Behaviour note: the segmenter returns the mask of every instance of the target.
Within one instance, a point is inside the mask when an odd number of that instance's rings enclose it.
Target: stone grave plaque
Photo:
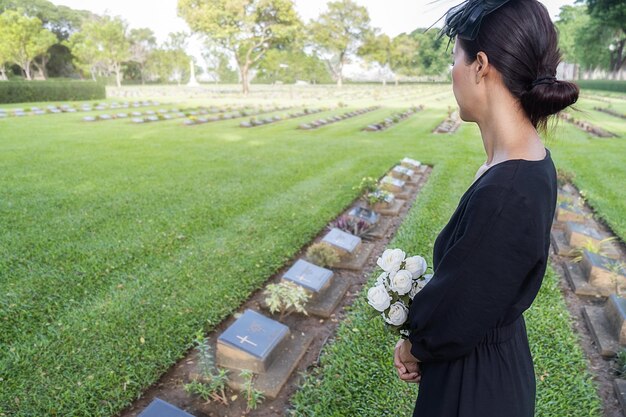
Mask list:
[[[102,120],[111,120],[112,118],[112,116],[108,114],[103,114],[99,116],[99,119]]]
[[[354,208],[349,211],[348,216],[354,218],[366,221],[368,224],[373,225],[377,223],[379,219],[379,215],[372,210],[359,206]]]
[[[401,164],[401,165],[410,169],[414,169],[420,167],[421,163],[422,162],[406,157],[402,159]]]
[[[413,177],[415,173],[414,171],[410,169],[400,165],[401,166],[396,166],[392,169],[391,174],[393,177],[401,180],[410,181],[412,177]]]
[[[341,254],[345,257],[347,255],[352,255],[356,253],[361,243],[361,238],[358,237],[343,231],[337,228],[332,228],[330,232],[322,239],[322,241],[331,245],[338,249]]]
[[[626,380],[619,378],[613,379],[614,390],[619,402],[623,415],[626,415]]]
[[[194,417],[194,416],[176,407],[169,403],[158,398],[155,398],[137,417]]]
[[[154,115],[153,115],[146,117],[146,120],[151,122],[155,122],[160,120],[158,116]]]
[[[617,287],[622,287],[626,282],[626,275],[623,268],[619,267],[619,261],[583,249],[583,258],[581,264],[582,270],[590,284],[607,288],[615,291]]]
[[[390,176],[385,176],[381,181],[382,188],[388,191],[395,193],[401,193],[406,184],[405,181],[394,178]]]
[[[598,245],[603,238],[597,230],[586,225],[573,222],[566,222],[566,238],[570,247],[574,248],[577,247],[582,247],[588,240]]]
[[[46,113],[46,111],[44,110],[38,109],[40,110],[34,110],[33,113],[35,115],[45,115]]]
[[[326,269],[300,259],[283,275],[282,279],[290,281],[295,283],[315,293],[319,293],[327,287],[329,286],[334,274],[331,270]]]
[[[562,202],[557,206],[556,215],[556,220],[560,222],[565,222],[569,221],[574,222],[585,222],[585,215],[581,208],[567,202]]]
[[[289,337],[290,332],[288,327],[278,322],[264,316],[248,308],[239,318],[220,335],[217,341],[216,357],[218,365],[229,368],[240,369],[248,369],[256,373],[264,372],[270,367],[282,345]]]
[[[63,111],[70,113],[74,113],[78,111],[74,108],[69,108]]]
[[[116,118],[127,118],[128,116],[128,114],[126,113],[117,113],[116,116]]]
[[[142,118],[133,118],[130,120],[134,123],[138,123],[139,124],[144,123],[144,119]]]
[[[83,119],[83,121],[90,122],[96,121],[96,118],[93,116],[85,116]]]
[[[611,293],[604,307],[605,314],[611,326],[613,333],[620,345],[626,345],[626,299]]]
[[[4,112],[0,112],[0,118],[6,118],[7,116],[8,115]]]

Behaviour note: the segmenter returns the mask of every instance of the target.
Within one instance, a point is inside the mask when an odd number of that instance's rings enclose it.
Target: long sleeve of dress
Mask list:
[[[434,278],[415,296],[409,312],[411,353],[422,362],[450,361],[469,354],[492,328],[507,325],[501,321],[514,306],[521,312],[530,306],[533,300],[519,296],[523,293],[536,294],[541,283],[526,278],[537,274],[537,269],[546,268],[534,218],[525,198],[511,188],[501,184],[488,184],[475,189],[455,226],[452,242],[435,262]]]

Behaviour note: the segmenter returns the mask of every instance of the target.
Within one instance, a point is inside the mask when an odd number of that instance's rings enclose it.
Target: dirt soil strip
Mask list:
[[[301,374],[318,365],[321,351],[324,345],[334,337],[338,325],[346,315],[344,307],[351,305],[362,289],[368,278],[376,266],[376,261],[396,232],[431,173],[432,167],[427,167],[426,171],[421,174],[416,186],[412,190],[397,216],[392,217],[391,225],[383,238],[372,240],[374,248],[362,271],[334,270],[336,280],[348,280],[351,284],[346,294],[329,319],[323,319],[311,315],[307,316],[295,313],[286,317],[282,322],[290,328],[293,334],[307,334],[314,332],[316,336],[287,382],[275,399],[266,399],[254,410],[247,414],[244,396],[229,389],[228,396],[238,396],[227,405],[204,402],[201,398],[185,393],[183,386],[191,381],[190,374],[197,373],[198,358],[194,349],[189,350],[185,357],[172,366],[159,380],[145,391],[141,397],[117,416],[122,417],[136,417],[156,396],[198,417],[232,417],[245,415],[258,417],[283,416],[287,414],[291,395],[298,389],[301,382]],[[252,294],[248,300],[237,311],[242,312],[248,308],[259,312],[275,320],[279,317],[262,308],[263,287]],[[278,282],[282,276],[297,259],[303,258],[309,245],[322,239],[329,230],[325,228],[291,260],[280,270],[267,281],[265,285]],[[210,345],[215,353],[216,342],[218,337],[234,320],[232,315],[217,326],[208,336]],[[360,204],[358,198],[343,212],[336,217],[347,214],[350,209]]]

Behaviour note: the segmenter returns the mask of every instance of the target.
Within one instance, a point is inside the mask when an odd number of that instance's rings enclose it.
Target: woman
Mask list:
[[[398,341],[393,360],[401,380],[421,383],[413,415],[417,417],[533,417],[535,405],[535,376],[522,313],[530,306],[539,291],[548,260],[550,230],[556,204],[556,174],[549,150],[544,147],[537,132],[545,128],[548,117],[574,103],[579,95],[577,85],[555,79],[556,69],[560,59],[555,28],[545,7],[535,0],[469,0],[448,11],[444,32],[454,40],[453,90],[460,109],[461,119],[478,123],[487,157],[448,223],[436,239],[433,256],[434,278],[414,297],[409,314],[411,331],[408,340]]]

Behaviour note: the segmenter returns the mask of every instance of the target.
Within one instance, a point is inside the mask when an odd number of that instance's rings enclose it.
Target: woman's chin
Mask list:
[[[462,121],[467,122],[473,122],[475,121],[471,116],[467,114],[461,109],[459,112],[459,116]]]

